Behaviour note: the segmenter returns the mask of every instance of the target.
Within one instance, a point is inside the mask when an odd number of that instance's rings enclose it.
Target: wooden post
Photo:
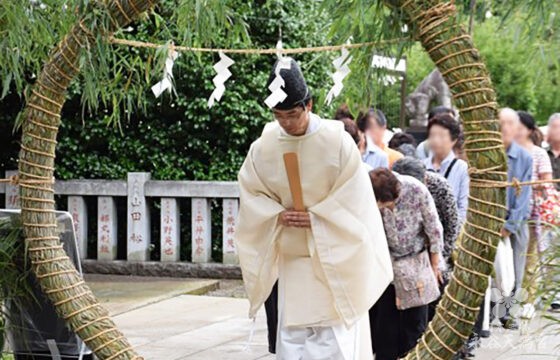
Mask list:
[[[117,214],[116,205],[113,197],[101,196],[98,199],[98,239],[97,256],[98,260],[115,260],[117,257]]]
[[[206,263],[210,261],[211,257],[211,212],[209,200],[205,198],[194,198],[191,200],[192,206],[192,263]]]
[[[145,183],[150,180],[150,173],[128,173],[127,188],[128,195],[127,200],[127,259],[135,261],[149,261],[150,233],[150,220],[149,211],[146,200],[144,190]]]
[[[176,262],[180,260],[180,215],[179,206],[176,198],[161,198],[161,223],[160,228],[161,240],[161,262]]]
[[[234,241],[235,230],[238,212],[238,199],[223,199],[223,228],[222,232],[223,236],[223,243],[222,247],[223,255],[223,264],[238,264],[239,262]]]
[[[68,210],[72,216],[80,257],[82,259],[86,259],[88,255],[87,253],[88,247],[88,237],[87,239],[88,231],[88,225],[87,208],[86,203],[84,197],[80,196],[68,196]]]

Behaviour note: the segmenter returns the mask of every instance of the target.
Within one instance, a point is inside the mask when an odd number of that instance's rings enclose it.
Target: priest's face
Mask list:
[[[305,134],[307,130],[309,123],[309,114],[311,110],[312,102],[311,104],[311,100],[305,107],[301,106],[298,106],[292,109],[286,110],[280,110],[274,109],[273,111],[275,119],[279,122],[280,126],[290,135],[295,136],[300,136]]]

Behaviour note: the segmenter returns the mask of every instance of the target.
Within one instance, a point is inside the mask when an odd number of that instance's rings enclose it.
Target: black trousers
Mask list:
[[[278,320],[278,283],[276,283],[273,288],[270,295],[265,302],[265,307],[267,319],[268,339],[268,345],[270,353],[275,354]]]
[[[372,343],[374,351],[376,354],[376,360],[395,360],[402,357],[415,346],[418,340],[426,329],[428,314],[428,305],[402,310],[397,309],[396,304],[396,300],[395,289],[393,285],[389,285],[378,301],[370,310],[370,327],[372,335]]]

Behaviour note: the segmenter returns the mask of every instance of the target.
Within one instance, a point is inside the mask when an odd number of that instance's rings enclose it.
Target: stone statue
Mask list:
[[[419,84],[415,91],[408,95],[405,101],[405,105],[407,116],[410,120],[410,128],[425,128],[427,125],[427,117],[432,101],[436,101],[438,105],[446,106],[451,108],[451,94],[448,86],[444,80],[439,70],[435,69]]]

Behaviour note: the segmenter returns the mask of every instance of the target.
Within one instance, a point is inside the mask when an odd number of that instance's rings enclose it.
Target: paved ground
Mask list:
[[[247,319],[247,300],[215,297],[183,295],[138,309],[115,317],[115,321],[146,360],[204,359],[239,360],[275,358],[267,356],[266,335],[266,327],[264,314],[260,313],[255,326],[254,338],[249,349],[245,349],[253,322]]]
[[[253,323],[247,317],[248,305],[246,299],[240,298],[244,295],[239,281],[221,282],[221,288],[210,291],[207,296],[187,295],[176,295],[186,292],[183,282],[190,282],[190,291],[198,291],[208,285],[205,280],[182,280],[135,278],[123,278],[115,277],[109,281],[100,277],[92,283],[94,291],[99,295],[109,310],[115,314],[115,321],[146,360],[178,360],[182,359],[195,360],[233,360],[274,359],[273,355],[267,355],[266,324],[263,310],[258,314],[253,339],[247,349],[247,343]],[[537,319],[528,324],[524,324],[522,330],[514,332],[493,327],[493,337],[484,340],[482,347],[477,352],[477,360],[505,359],[542,360],[560,359],[560,351],[554,347],[560,345],[560,334],[553,336],[553,329],[543,329],[544,320]]]
[[[556,329],[552,328],[549,321],[543,318],[543,312],[538,316],[530,321],[526,320],[522,321],[520,331],[514,331],[506,330],[496,324],[491,328],[492,336],[487,339],[483,339],[482,345],[476,354],[476,359],[488,360],[493,359],[502,359],[507,360],[511,359],[526,360],[555,360],[560,359],[560,329],[556,327]]]
[[[241,281],[231,280],[222,281],[212,280],[93,275],[88,274],[84,277],[98,298],[110,312],[119,327],[143,356],[148,360],[201,359],[209,360],[260,359],[274,359],[273,355],[268,357],[266,338],[266,326],[264,312],[259,313],[254,326],[254,335],[249,348],[246,347],[253,322],[247,318],[248,307]],[[191,295],[204,293],[208,296]]]
[[[105,275],[85,274],[85,280],[97,297],[100,302],[108,307],[113,315],[123,313],[149,304],[154,303],[180,295],[187,294],[195,295],[204,294],[210,291],[217,291],[219,288],[219,280],[167,278]]]

